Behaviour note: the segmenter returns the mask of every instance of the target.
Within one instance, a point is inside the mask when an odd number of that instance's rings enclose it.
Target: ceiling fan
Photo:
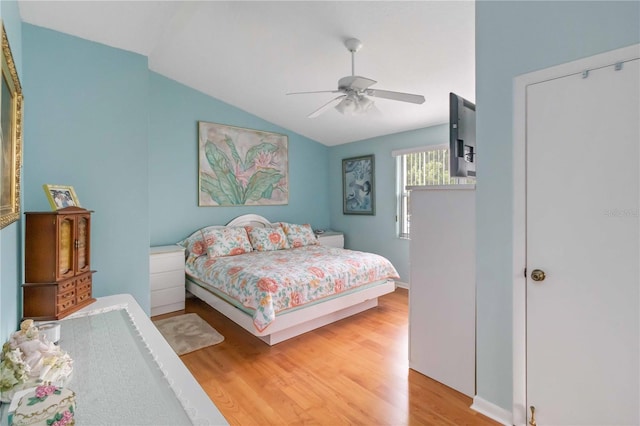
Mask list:
[[[355,54],[362,46],[362,42],[354,37],[345,41],[346,48],[351,52],[352,60],[352,75],[341,78],[338,82],[338,90],[332,90],[288,93],[287,95],[321,93],[341,93],[341,94],[310,114],[309,113],[308,118],[313,118],[317,117],[332,107],[346,115],[352,115],[363,114],[373,106],[374,102],[368,97],[375,97],[412,103],[421,104],[425,102],[424,96],[420,95],[369,88],[377,82],[371,79],[355,75]]]

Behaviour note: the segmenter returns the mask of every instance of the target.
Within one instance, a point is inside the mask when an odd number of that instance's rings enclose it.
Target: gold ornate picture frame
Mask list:
[[[73,187],[72,186],[58,185],[44,184],[43,188],[47,196],[47,198],[51,206],[54,211],[63,208],[72,206],[76,207],[80,207],[80,203]]]
[[[2,75],[0,91],[0,135],[1,139],[0,160],[0,229],[5,227],[19,219],[20,212],[22,144],[23,95],[4,25],[0,23],[2,30]]]

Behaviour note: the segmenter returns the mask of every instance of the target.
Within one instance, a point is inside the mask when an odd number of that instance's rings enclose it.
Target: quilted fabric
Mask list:
[[[388,259],[376,254],[347,250],[319,245],[311,245],[294,249],[260,252],[256,251],[240,256],[212,258],[202,257],[186,262],[186,274],[213,287],[252,311],[254,325],[259,332],[268,327],[276,318],[276,314],[314,301],[337,296],[346,291],[383,279],[398,279],[398,273]]]

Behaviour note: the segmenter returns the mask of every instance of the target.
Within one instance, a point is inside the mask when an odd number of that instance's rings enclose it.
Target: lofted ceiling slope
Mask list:
[[[43,1],[19,0],[22,21],[147,56],[151,70],[280,126],[329,146],[415,129],[448,122],[448,93],[454,92],[472,101],[475,97],[474,1],[376,1],[307,2],[285,1]],[[344,40],[353,37],[360,39],[364,47],[355,55],[355,74],[378,81],[372,88],[425,95],[426,102],[420,105],[375,98],[376,111],[358,116],[344,116],[333,108],[312,120],[306,116],[336,96],[330,93],[286,96],[288,92],[334,90],[340,77],[351,75],[351,55],[344,46]]]

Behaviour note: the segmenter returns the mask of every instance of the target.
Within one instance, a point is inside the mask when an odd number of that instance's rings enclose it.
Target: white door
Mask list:
[[[528,86],[526,94],[526,255],[527,261],[526,304],[526,397],[528,406],[535,406],[537,425],[640,425],[639,365],[640,305],[639,229],[640,60],[624,62],[620,71],[613,65],[589,71],[586,77],[579,73]],[[534,270],[544,271],[544,279],[533,280]]]

